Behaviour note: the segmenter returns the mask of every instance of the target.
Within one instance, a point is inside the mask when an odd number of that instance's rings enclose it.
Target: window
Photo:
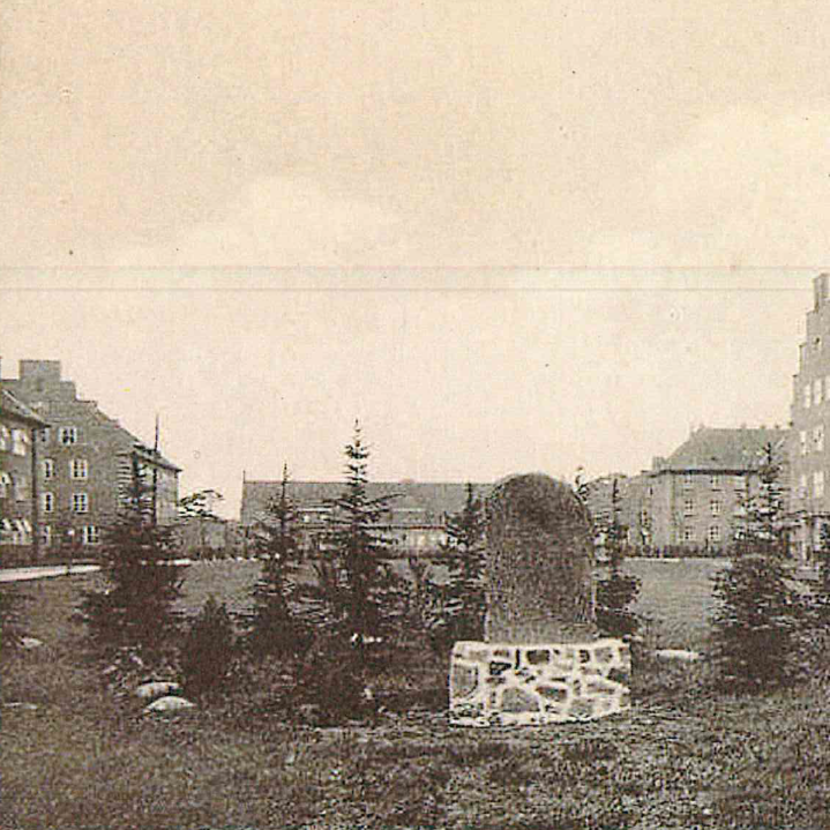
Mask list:
[[[27,482],[26,477],[18,473],[13,476],[13,484],[14,498],[19,501],[23,501],[28,497]]]
[[[737,491],[745,491],[747,486],[747,480],[745,476],[739,475],[734,476],[734,489]],[[806,443],[806,432],[805,434],[805,445]]]
[[[814,427],[813,434],[813,438],[814,450],[817,452],[824,452],[824,424],[819,424]]]
[[[683,485],[684,489],[692,489],[694,481],[693,480],[693,473],[685,473],[683,477]]]
[[[711,525],[708,529],[707,537],[709,542],[714,543],[719,543],[721,540],[721,530],[720,526],[716,525]]]
[[[814,498],[823,498],[824,494],[824,470],[814,472],[813,477],[813,494]]]
[[[49,546],[52,542],[52,529],[51,525],[43,525],[41,528],[41,541],[44,546]]]
[[[682,535],[683,541],[689,542],[694,540],[694,535],[693,528],[689,527],[684,527]]]
[[[98,544],[100,540],[99,531],[98,527],[93,525],[83,526],[82,531],[82,538],[83,544],[88,545]]]
[[[820,378],[813,381],[813,405],[816,406],[820,405],[822,402],[822,381]]]
[[[76,427],[72,426],[65,427],[61,427],[59,431],[59,442],[63,445],[72,445],[78,442],[78,431]]]
[[[640,514],[640,523],[644,526],[648,526],[650,522],[650,515],[648,509],[643,509]]]
[[[72,508],[74,513],[88,513],[88,495],[85,493],[74,493],[72,496]]]
[[[86,459],[72,459],[70,462],[70,475],[73,480],[84,480],[88,478],[88,464]]]
[[[0,472],[0,498],[8,498],[8,487],[12,484],[12,480],[10,475],[6,472]]]
[[[11,433],[12,449],[12,453],[19,456],[26,456],[26,446],[29,442],[29,438],[26,434],[25,430],[19,429],[12,429]]]
[[[44,492],[41,497],[41,503],[42,509],[44,513],[52,513],[54,510],[54,494],[50,492]]]
[[[718,500],[710,500],[710,512],[712,516],[721,516],[721,502]]]
[[[10,433],[8,429],[5,425],[0,424],[0,450],[8,451],[9,447]]]
[[[39,442],[44,444],[48,444],[51,438],[51,429],[47,427],[38,430],[37,434]]]
[[[692,498],[688,498],[684,500],[684,515],[689,516],[694,514],[694,502]]]
[[[807,434],[806,430],[802,430],[799,432],[800,452],[801,456],[806,456],[808,452]]]
[[[55,463],[53,459],[44,459],[43,464],[43,476],[44,480],[54,479],[55,475]]]
[[[716,490],[721,490],[721,477],[718,475],[712,475],[710,479],[711,489]]]
[[[811,387],[809,383],[804,386],[803,393],[803,400],[804,408],[809,409],[811,405]]]

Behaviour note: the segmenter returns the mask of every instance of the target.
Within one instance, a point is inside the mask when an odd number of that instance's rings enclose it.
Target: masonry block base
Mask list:
[[[450,667],[450,723],[461,726],[490,726],[535,725],[590,720],[630,709],[629,679],[632,666],[628,645],[617,639],[601,639],[588,642],[570,643],[505,644],[470,641],[458,641],[453,648]]]

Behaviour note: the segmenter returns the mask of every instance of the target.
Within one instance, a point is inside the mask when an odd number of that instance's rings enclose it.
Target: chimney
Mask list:
[[[827,301],[830,294],[830,287],[828,284],[830,277],[829,273],[822,273],[815,277],[813,281],[814,297],[814,310],[818,311],[823,304]]]

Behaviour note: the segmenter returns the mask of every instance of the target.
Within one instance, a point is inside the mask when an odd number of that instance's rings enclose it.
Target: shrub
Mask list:
[[[224,604],[218,602],[211,594],[198,615],[192,623],[182,648],[180,658],[181,670],[185,694],[197,697],[202,697],[221,690],[226,684],[234,659],[235,642],[232,622]]]

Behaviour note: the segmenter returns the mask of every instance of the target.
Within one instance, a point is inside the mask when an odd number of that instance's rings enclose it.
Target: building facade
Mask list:
[[[813,308],[806,314],[806,338],[799,346],[798,371],[794,376],[791,412],[793,435],[790,458],[791,478],[791,506],[798,523],[794,536],[795,547],[803,560],[812,560],[821,544],[821,530],[830,520],[830,450],[826,443],[830,440],[830,274],[821,274],[813,279]]]
[[[791,430],[775,427],[727,429],[700,427],[668,458],[655,458],[651,469],[629,480],[626,493],[629,539],[639,546],[657,552],[698,553],[712,555],[726,553],[744,524],[746,502],[758,494],[760,485],[759,471],[765,459],[765,447],[771,446],[779,458],[788,455]]]
[[[391,497],[388,512],[379,528],[390,547],[390,555],[396,557],[431,555],[448,542],[447,519],[463,510],[467,497],[467,485],[460,483],[432,483],[405,481],[401,482],[370,482],[367,487],[368,499]],[[297,509],[301,544],[303,549],[311,553],[318,549],[328,527],[332,511],[331,501],[340,497],[344,489],[344,482],[313,482],[289,481],[286,494]],[[257,481],[243,480],[241,511],[241,525],[250,540],[258,522],[267,518],[267,506],[271,500],[280,498],[281,481]],[[493,487],[488,484],[473,484],[474,494],[484,499]]]
[[[159,524],[170,524],[177,518],[179,468],[163,457],[160,452],[145,445],[115,420],[103,413],[94,401],[78,398],[75,382],[62,379],[60,362],[49,360],[21,360],[19,366],[19,378],[0,378],[0,388],[22,401],[48,425],[37,429],[32,446],[36,456],[34,483],[37,493],[37,511],[40,521],[40,548],[44,551],[67,544],[76,547],[98,545],[105,528],[113,523],[129,487],[136,459],[145,484],[152,489],[154,513]]]
[[[0,546],[31,547],[39,540],[36,438],[40,431],[47,426],[46,422],[24,403],[10,392],[0,389]]]

